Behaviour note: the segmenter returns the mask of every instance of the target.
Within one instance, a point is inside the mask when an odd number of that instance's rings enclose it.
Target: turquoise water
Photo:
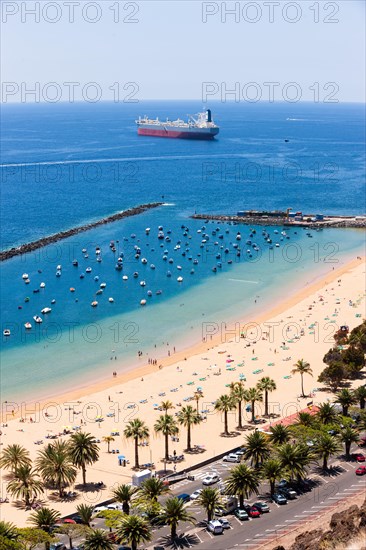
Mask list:
[[[113,370],[133,369],[139,362],[137,351],[159,359],[175,346],[178,351],[202,339],[203,323],[231,323],[239,319],[252,319],[270,303],[278,303],[290,293],[346,259],[364,252],[364,232],[349,230],[328,230],[312,232],[290,229],[281,241],[281,228],[267,228],[273,243],[265,242],[260,226],[252,238],[249,227],[210,223],[189,219],[194,212],[231,213],[248,208],[261,209],[288,208],[314,213],[364,214],[365,146],[362,105],[259,104],[255,105],[215,104],[212,111],[221,128],[219,138],[212,143],[137,137],[133,121],[140,114],[174,118],[200,108],[189,102],[152,102],[136,105],[125,104],[4,106],[3,110],[1,184],[1,245],[3,249],[106,216],[139,203],[164,200],[167,206],[100,228],[1,264],[1,331],[9,327],[12,336],[2,338],[1,381],[3,399],[16,399],[53,394],[109,376]],[[53,309],[38,326],[33,319],[45,306]],[[157,239],[159,225],[163,227],[171,242]],[[122,272],[114,269],[119,252],[124,254]],[[100,246],[102,262],[97,262],[95,248]],[[116,254],[108,247],[111,240],[116,241]],[[136,260],[134,246],[141,247],[141,256]],[[21,276],[27,272],[31,281],[27,286]],[[102,282],[107,284],[102,294],[96,294]],[[33,323],[30,332],[23,327],[26,322]],[[57,265],[61,264],[61,277],[56,277]],[[243,239],[236,241],[236,232],[240,231]],[[99,301],[96,308],[90,307],[93,300]],[[239,258],[234,243],[242,250]],[[142,298],[147,300],[146,306],[139,305]],[[202,243],[203,233],[209,237]],[[251,246],[258,243],[258,252]]]

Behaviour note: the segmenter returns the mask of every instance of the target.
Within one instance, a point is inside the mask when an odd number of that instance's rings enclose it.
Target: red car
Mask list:
[[[356,454],[352,454],[351,457],[358,462],[365,462],[365,456],[361,453],[354,453]]]
[[[366,466],[361,466],[355,471],[356,475],[365,475],[366,473]]]
[[[249,517],[254,518],[260,517],[261,515],[260,511],[254,506],[248,505],[244,505],[244,508],[247,513]]]

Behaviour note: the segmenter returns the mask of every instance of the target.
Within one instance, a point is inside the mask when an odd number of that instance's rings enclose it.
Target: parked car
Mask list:
[[[366,473],[366,466],[360,466],[360,467],[356,469],[355,473],[357,474],[355,475],[365,475]]]
[[[247,513],[244,509],[240,508],[236,508],[234,511],[234,515],[240,520],[242,521],[244,520],[248,520],[249,518],[248,514]]]
[[[244,447],[242,447],[236,451],[234,451],[234,455],[235,454],[239,456],[243,456],[245,454],[246,450]]]
[[[95,507],[93,511],[93,514],[96,514],[100,512],[106,511],[108,509],[107,506],[103,505],[99,505]]]
[[[190,495],[187,493],[182,493],[178,495],[177,494],[177,499],[178,499],[184,502],[185,503],[190,501]]]
[[[249,517],[254,518],[260,517],[260,511],[255,507],[249,504],[245,504],[244,507],[244,508],[247,513]]]
[[[50,550],[66,550],[66,548],[65,544],[59,542],[57,543],[52,543],[50,546]]]
[[[283,494],[279,493],[274,493],[272,497],[272,500],[276,503],[280,505],[287,504],[287,500],[285,496]]]
[[[262,513],[268,513],[270,510],[269,506],[264,502],[262,501],[258,501],[253,504],[253,506],[256,508]]]
[[[230,454],[224,456],[222,460],[225,462],[229,462],[236,463],[240,462],[240,456],[234,453],[230,453]]]
[[[293,500],[297,498],[297,494],[295,490],[289,487],[287,488],[285,488],[281,489],[280,493],[284,495],[288,500]]]
[[[216,520],[211,520],[207,525],[207,529],[210,533],[211,532],[216,535],[218,534],[222,534],[224,530],[224,529],[220,521]]]
[[[307,492],[310,492],[312,489],[312,485],[310,481],[303,479],[305,480],[299,480],[295,482],[291,482],[290,486],[300,494]]]
[[[288,481],[284,479],[281,479],[279,483],[278,482],[278,487],[281,488],[286,488],[288,485]]]
[[[225,518],[218,518],[217,521],[219,521],[221,524],[224,530],[225,529],[230,529],[230,522]]]
[[[361,453],[353,453],[355,454],[351,454],[351,458],[357,461],[358,462],[365,462],[365,456]]]
[[[216,483],[220,481],[220,477],[216,474],[208,474],[207,476],[203,478],[202,483],[204,485],[211,485]]]
[[[197,489],[197,490],[193,492],[190,496],[190,500],[193,501],[195,501],[200,495],[202,491],[202,489]]]

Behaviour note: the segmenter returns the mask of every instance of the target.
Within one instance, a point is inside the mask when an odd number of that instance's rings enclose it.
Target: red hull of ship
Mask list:
[[[158,137],[173,138],[188,139],[211,140],[214,138],[214,135],[206,133],[185,132],[160,130],[146,129],[139,127],[138,132],[139,135],[152,136]]]

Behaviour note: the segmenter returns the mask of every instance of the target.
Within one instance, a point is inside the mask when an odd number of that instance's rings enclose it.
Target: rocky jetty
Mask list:
[[[144,213],[149,210],[164,205],[160,202],[152,203],[144,204],[122,211],[116,213],[112,215],[93,222],[48,236],[42,238],[38,240],[27,243],[11,249],[0,252],[0,261],[4,261],[16,256],[28,253],[51,244],[97,227],[103,225],[129,217]]]

